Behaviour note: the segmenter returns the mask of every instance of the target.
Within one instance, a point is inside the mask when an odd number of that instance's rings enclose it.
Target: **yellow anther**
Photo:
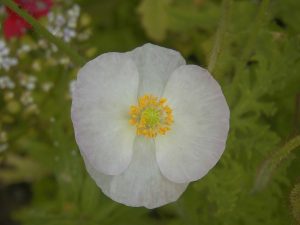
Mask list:
[[[136,135],[143,135],[149,138],[153,138],[157,136],[157,134],[165,135],[167,131],[169,131],[171,126],[174,121],[173,117],[172,110],[169,106],[165,105],[168,99],[162,98],[158,99],[157,97],[150,95],[145,95],[138,98],[138,105],[130,107],[129,113],[131,117],[129,121],[130,124],[136,126]]]
[[[162,105],[168,100],[166,98],[162,98],[159,100],[159,104]]]
[[[134,119],[130,119],[129,122],[131,125],[134,125],[138,122]]]

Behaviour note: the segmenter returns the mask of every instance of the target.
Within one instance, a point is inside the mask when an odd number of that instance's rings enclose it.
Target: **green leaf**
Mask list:
[[[169,0],[143,0],[139,6],[138,11],[142,18],[142,24],[146,32],[149,36],[151,38],[156,41],[161,41],[165,39],[167,31],[168,23],[167,8],[170,2]]]
[[[5,159],[3,160],[0,171],[0,180],[5,184],[11,184],[21,182],[31,182],[44,176],[49,173],[40,165],[40,164],[28,157],[24,157],[14,154],[7,154]]]
[[[212,2],[207,2],[202,8],[198,8],[193,5],[189,4],[182,4],[170,7],[168,9],[169,29],[173,31],[182,32],[191,31],[194,29],[201,29],[214,32],[218,24],[220,13],[220,6]]]

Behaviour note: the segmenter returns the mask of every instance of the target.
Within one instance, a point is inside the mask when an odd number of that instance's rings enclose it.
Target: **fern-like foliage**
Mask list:
[[[299,225],[300,223],[300,184],[296,184],[292,190],[290,195],[290,199],[292,210],[293,215]]]

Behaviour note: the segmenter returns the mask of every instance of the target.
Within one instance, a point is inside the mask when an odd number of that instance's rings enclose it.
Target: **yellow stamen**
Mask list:
[[[136,126],[136,131],[137,135],[143,135],[149,138],[153,138],[157,136],[157,134],[165,135],[167,131],[169,131],[171,126],[174,122],[172,109],[167,105],[166,106],[167,99],[163,98],[158,99],[157,97],[150,95],[144,95],[138,99],[138,105],[130,107],[129,113],[131,117],[129,121],[130,124]]]

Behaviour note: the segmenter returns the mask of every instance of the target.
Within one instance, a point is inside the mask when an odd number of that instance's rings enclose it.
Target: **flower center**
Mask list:
[[[135,106],[131,106],[129,113],[131,117],[129,121],[131,125],[136,126],[137,135],[143,135],[149,138],[153,138],[160,134],[165,135],[166,132],[170,130],[170,128],[174,121],[173,117],[172,110],[169,106],[165,104],[168,101],[164,98],[160,98],[150,95],[145,95],[138,98],[138,104]]]

